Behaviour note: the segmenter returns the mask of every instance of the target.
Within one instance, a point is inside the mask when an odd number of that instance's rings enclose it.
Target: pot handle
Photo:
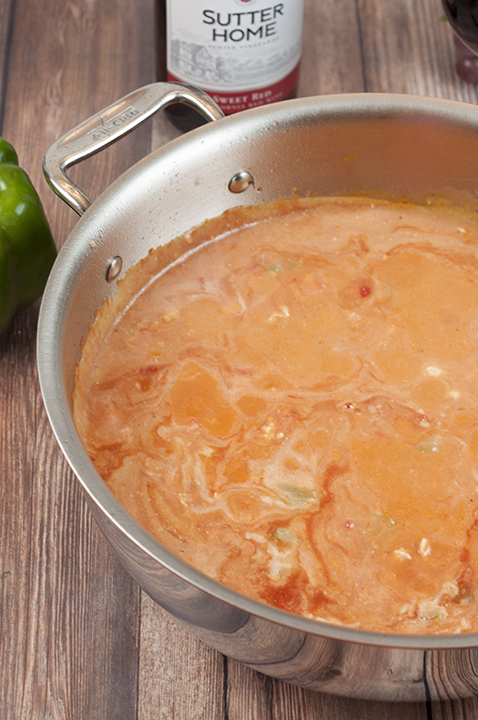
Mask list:
[[[80,215],[84,214],[92,202],[69,178],[66,172],[68,168],[97,153],[133,130],[160,110],[174,103],[183,103],[196,110],[209,121],[221,119],[225,115],[206,93],[194,87],[178,83],[157,82],[137,89],[78,125],[55,142],[46,152],[43,163],[43,171],[47,182],[55,193]]]

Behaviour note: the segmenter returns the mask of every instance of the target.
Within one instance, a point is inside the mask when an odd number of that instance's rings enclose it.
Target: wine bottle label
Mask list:
[[[226,114],[277,101],[287,96],[297,85],[302,43],[304,0],[284,0],[280,3],[269,0],[167,0],[167,58],[168,80],[192,84],[208,92]]]

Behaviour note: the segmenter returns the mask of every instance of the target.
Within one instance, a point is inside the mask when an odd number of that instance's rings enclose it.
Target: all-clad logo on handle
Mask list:
[[[93,141],[99,140],[111,134],[131,120],[134,117],[140,114],[140,111],[131,106],[125,110],[112,118],[105,123],[104,118],[100,119],[102,124],[89,131],[87,134]]]

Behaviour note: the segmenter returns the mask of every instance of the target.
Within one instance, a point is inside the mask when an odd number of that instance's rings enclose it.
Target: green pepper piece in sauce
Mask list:
[[[57,253],[52,234],[39,197],[26,172],[19,167],[17,155],[12,145],[0,136],[0,334],[4,332],[9,325],[16,311],[29,306],[41,296]]]

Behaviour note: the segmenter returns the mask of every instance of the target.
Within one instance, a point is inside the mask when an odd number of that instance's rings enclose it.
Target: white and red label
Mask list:
[[[226,114],[277,101],[287,96],[297,84],[302,42],[304,0],[285,0],[278,2],[266,0],[168,0],[167,10],[168,26],[167,60],[169,80],[183,82],[198,86],[209,93]]]

